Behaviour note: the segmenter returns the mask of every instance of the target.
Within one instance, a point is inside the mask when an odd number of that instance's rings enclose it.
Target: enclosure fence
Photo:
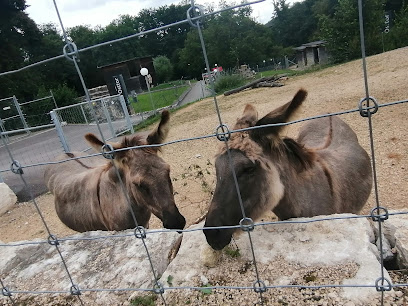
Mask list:
[[[259,301],[253,301],[263,305],[263,294],[269,290],[280,288],[308,288],[312,289],[340,287],[353,287],[358,288],[371,287],[376,289],[381,297],[381,304],[384,305],[384,293],[398,287],[408,286],[408,284],[394,284],[385,277],[384,270],[382,239],[383,224],[392,215],[406,214],[404,212],[392,213],[380,205],[376,165],[376,157],[374,143],[373,117],[382,108],[407,103],[408,100],[397,101],[379,104],[374,97],[370,96],[366,63],[362,8],[362,0],[358,0],[362,61],[364,76],[365,92],[362,99],[357,103],[356,108],[341,112],[310,117],[290,122],[236,130],[230,130],[223,120],[215,93],[213,81],[211,85],[214,105],[219,123],[213,134],[175,140],[158,145],[135,146],[127,149],[133,149],[147,147],[157,147],[176,144],[182,142],[199,141],[208,138],[215,138],[224,143],[229,153],[228,141],[232,133],[247,131],[252,129],[295,124],[301,122],[314,119],[351,113],[358,113],[366,120],[369,133],[372,165],[374,176],[374,192],[376,205],[372,210],[370,215],[347,216],[341,217],[336,216],[312,219],[308,221],[298,220],[271,222],[255,222],[246,215],[230,154],[229,161],[235,180],[235,186],[242,214],[242,219],[240,223],[234,226],[212,227],[208,230],[233,228],[240,229],[246,233],[251,247],[254,270],[253,278],[247,286],[209,286],[208,289],[253,290],[259,295]],[[252,237],[254,228],[260,226],[272,226],[276,224],[288,223],[293,224],[311,222],[320,222],[324,220],[350,219],[351,218],[370,218],[377,224],[380,243],[379,247],[381,268],[378,272],[378,278],[373,280],[371,285],[354,284],[350,285],[329,284],[316,286],[300,285],[266,285],[259,269]],[[70,290],[60,291],[47,290],[33,291],[18,290],[18,284],[6,282],[4,276],[0,275],[0,281],[3,296],[7,297],[11,304],[16,304],[16,296],[40,294],[64,294],[74,296],[80,304],[84,304],[81,294],[87,292],[103,292],[146,291],[156,293],[164,305],[169,305],[164,293],[169,290],[201,290],[201,287],[188,286],[184,287],[166,286],[159,282],[159,276],[151,258],[151,252],[145,242],[147,236],[165,232],[174,232],[174,230],[147,230],[138,224],[136,216],[132,215],[135,226],[134,233],[130,234],[119,233],[112,236],[98,236],[87,239],[83,238],[57,238],[45,220],[35,197],[32,197],[32,202],[36,209],[48,236],[47,240],[16,243],[0,244],[0,248],[10,248],[22,245],[47,243],[54,247],[66,272],[67,281],[70,285]],[[154,283],[153,288],[117,288],[113,289],[103,288],[85,288],[78,283],[71,271],[63,254],[64,242],[68,240],[85,240],[89,242],[100,239],[109,239],[125,236],[134,236],[136,240],[141,241],[145,250],[145,255],[148,259]],[[63,54],[16,70],[0,73],[4,76],[37,66],[59,58],[66,57],[75,67],[84,89],[87,101],[76,108],[76,119],[64,116],[64,108],[58,110],[55,117],[62,123],[82,122],[89,120],[88,113],[94,118],[98,118],[98,112],[107,110],[107,105],[98,108],[90,99],[87,89],[78,64],[78,53],[105,45],[132,38],[184,23],[188,23],[198,31],[206,68],[210,71],[209,63],[202,31],[202,23],[205,17],[219,13],[223,11],[257,3],[263,1],[256,1],[234,6],[208,14],[204,14],[203,9],[192,1],[185,20],[170,24],[78,50],[73,42],[69,40],[60,17],[55,0],[54,5],[58,15],[66,44],[63,49]],[[101,153],[54,162],[37,163],[24,165],[16,160],[7,143],[6,135],[2,129],[1,137],[11,161],[10,171],[21,178],[22,184],[27,190],[31,189],[24,176],[25,169],[58,163],[63,163],[70,160],[101,155],[110,160],[116,151],[106,142],[107,138],[102,127],[103,123],[95,120],[96,126],[105,145]],[[118,179],[132,213],[131,204],[122,179],[116,166],[112,163]],[[183,233],[203,230],[204,228],[176,230]],[[112,112],[125,109],[118,106]]]

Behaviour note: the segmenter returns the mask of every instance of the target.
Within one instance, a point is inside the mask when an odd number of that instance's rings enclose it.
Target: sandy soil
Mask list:
[[[223,122],[232,127],[241,113],[246,103],[253,103],[261,116],[288,101],[300,87],[305,88],[310,94],[296,118],[302,118],[332,112],[337,112],[357,108],[360,100],[365,94],[361,61],[356,61],[288,79],[283,87],[248,90],[228,97],[217,96]],[[380,109],[373,117],[375,157],[376,162],[380,205],[392,209],[408,208],[407,200],[408,196],[408,142],[406,138],[408,129],[408,108],[406,103]],[[182,214],[186,217],[188,225],[193,223],[206,212],[215,185],[214,156],[219,144],[215,138],[202,139],[169,145],[163,148],[163,157],[171,166],[171,174],[174,186],[176,202]],[[404,48],[368,58],[368,66],[370,95],[376,98],[379,103],[385,103],[407,99],[408,69],[408,48]],[[214,98],[209,98],[191,105],[173,114],[171,120],[171,129],[167,140],[173,140],[201,136],[213,133],[218,125],[218,118],[215,111]],[[6,242],[48,237],[45,228],[32,202],[18,204],[15,208],[0,217],[0,240]],[[60,222],[54,210],[53,196],[48,193],[35,199],[52,233],[60,237],[75,233]],[[368,121],[357,112],[341,116],[356,132],[362,145],[370,152]],[[377,204],[372,194],[362,212],[366,214]],[[286,129],[286,135],[295,136],[299,125],[295,124]],[[158,219],[152,218],[150,228],[162,227]]]

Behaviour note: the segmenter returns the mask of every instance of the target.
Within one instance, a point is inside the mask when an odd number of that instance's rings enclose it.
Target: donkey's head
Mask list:
[[[301,153],[290,139],[281,139],[278,135],[283,126],[271,126],[262,128],[254,129],[243,132],[233,133],[228,141],[229,153],[223,144],[215,162],[217,182],[215,190],[206,219],[205,227],[214,227],[238,225],[243,216],[234,177],[234,172],[242,201],[245,216],[254,219],[259,218],[265,211],[273,209],[283,197],[284,187],[281,181],[277,164],[280,160],[281,150],[288,150],[295,155]],[[242,117],[237,120],[234,129],[238,129],[286,122],[303,101],[308,93],[300,89],[291,101],[271,112],[258,121],[258,113],[253,106],[248,104],[245,108]],[[205,229],[204,233],[209,244],[214,249],[221,249],[229,243],[235,229]]]
[[[109,178],[112,183],[118,186],[119,182],[116,169],[117,169],[126,188],[132,205],[138,209],[144,208],[150,211],[162,221],[164,227],[171,229],[183,229],[186,222],[176,206],[174,199],[172,182],[170,178],[170,166],[158,155],[159,147],[146,147],[117,151],[115,152],[113,161],[116,167],[112,167],[111,163],[107,164],[109,174]],[[163,142],[169,132],[169,111],[163,111],[161,115],[161,120],[157,128],[148,134],[139,133],[124,137],[120,143],[110,143],[115,150],[137,146],[159,144]],[[87,134],[85,137],[95,150],[100,152],[104,143],[93,134]],[[121,192],[121,188],[116,188]]]

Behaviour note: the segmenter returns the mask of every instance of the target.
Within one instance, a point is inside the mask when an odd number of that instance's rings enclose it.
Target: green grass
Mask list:
[[[241,256],[240,252],[238,248],[236,249],[229,247],[229,246],[224,249],[224,253],[233,258],[237,258]]]
[[[257,78],[266,77],[268,77],[276,75],[285,74],[289,76],[290,75],[294,75],[299,71],[296,71],[288,69],[284,69],[282,70],[274,70],[264,71],[257,74]]]
[[[211,287],[211,285],[209,284],[205,285],[204,285],[198,290],[201,291],[202,295],[208,295],[212,294],[212,290],[211,288],[207,288],[207,287]]]
[[[136,125],[134,125],[134,132],[143,130],[153,124],[159,122],[161,118],[161,114],[159,113],[156,114],[152,116],[147,119],[143,120],[143,121]],[[172,113],[182,109],[190,105],[188,104],[181,106],[176,109],[169,109],[170,113]]]
[[[295,76],[302,75],[315,72],[318,71],[323,70],[330,67],[335,66],[334,64],[326,64],[324,65],[314,65],[306,69],[302,70],[292,70],[288,69],[276,70],[272,70],[261,72],[257,74],[257,78],[266,77],[282,74],[285,74],[289,76]]]
[[[167,83],[160,84],[150,89],[153,91],[165,89],[169,88],[173,88],[175,86],[180,86],[184,85],[185,87],[185,83],[188,81],[174,80],[176,81],[171,81]],[[190,80],[192,81],[189,81],[193,84],[197,81]]]
[[[226,74],[228,75],[224,75],[218,76],[216,80],[214,85],[215,87],[215,91],[217,94],[221,94],[225,92],[226,91],[237,88],[246,84],[248,80],[241,76],[242,75],[234,74]]]
[[[154,105],[155,109],[161,108],[170,105],[180,97],[180,95],[190,86],[186,85],[181,87],[160,91],[156,91],[157,87],[153,88],[156,90],[151,90],[151,95],[147,92],[137,95],[137,103],[131,96],[130,100],[135,112],[143,112],[152,110]]]

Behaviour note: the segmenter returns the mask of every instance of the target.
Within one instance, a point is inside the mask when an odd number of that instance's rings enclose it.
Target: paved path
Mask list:
[[[24,166],[45,163],[53,160],[59,155],[63,153],[63,149],[55,129],[51,129],[39,132],[32,133],[28,136],[15,141],[10,138],[10,143],[8,146],[15,160],[19,161]],[[16,194],[19,201],[27,201],[31,199],[30,193],[30,189],[35,197],[47,191],[43,178],[45,167],[43,165],[24,168],[24,179],[30,188],[26,189],[20,176],[15,174],[10,171],[0,173],[0,177]],[[68,125],[63,127],[64,134],[71,151],[81,151],[90,148],[84,139],[84,134],[91,132],[100,135],[96,125]],[[177,106],[185,105],[211,95],[210,91],[203,86],[203,82],[198,81],[191,89],[177,104]],[[0,170],[10,170],[11,160],[7,151],[1,140],[0,143]],[[108,139],[112,137],[108,124],[99,124],[105,138]],[[123,120],[114,122],[114,129],[119,130],[126,125]],[[132,115],[131,120],[134,125],[141,121],[141,115]]]
[[[200,99],[202,99],[211,95],[211,91],[205,86],[204,81],[201,80],[196,83],[191,89],[188,93],[177,105],[177,106],[181,106],[189,103],[194,102]]]

